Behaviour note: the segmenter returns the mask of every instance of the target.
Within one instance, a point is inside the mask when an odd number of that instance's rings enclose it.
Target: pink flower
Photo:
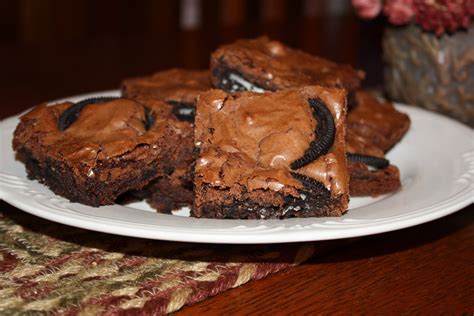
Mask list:
[[[416,18],[416,22],[421,25],[424,30],[433,31],[438,37],[447,32],[451,33],[460,28],[468,28],[471,22],[471,16],[473,16],[474,10],[474,0],[415,0],[414,7]]]
[[[387,17],[390,23],[397,25],[405,24],[412,21],[420,25],[424,30],[433,32],[437,35],[440,36],[446,32],[451,33],[461,28],[468,28],[471,22],[474,18],[474,0],[379,0],[352,0],[352,3],[358,15],[366,19],[370,19],[375,17],[379,14],[383,7],[383,12]]]
[[[376,17],[380,12],[382,8],[382,5],[381,0],[352,0],[352,3],[356,11],[359,16],[365,19],[370,19]]]
[[[396,25],[399,25],[407,23],[411,20],[414,15],[413,0],[386,0],[383,10],[385,15],[387,16],[390,22]]]

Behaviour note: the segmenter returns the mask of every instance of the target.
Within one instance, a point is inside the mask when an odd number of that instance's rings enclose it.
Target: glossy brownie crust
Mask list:
[[[192,131],[185,122],[180,122],[174,118],[168,105],[158,101],[150,101],[146,105],[125,99],[120,99],[113,101],[89,105],[83,109],[74,123],[64,131],[58,130],[58,116],[74,104],[68,102],[50,106],[42,104],[23,116],[14,133],[13,147],[24,160],[29,177],[44,183],[55,193],[67,198],[71,201],[93,206],[112,204],[120,194],[132,190],[140,189],[154,179],[168,173],[174,169],[173,161],[180,155],[179,146],[172,146],[182,143],[184,136],[190,136]],[[153,117],[153,124],[147,128],[146,123],[145,106]]]
[[[125,79],[121,85],[121,90],[122,96],[133,99],[151,98],[164,101],[173,107],[173,112],[178,118],[183,120],[192,121],[194,117],[195,103],[196,99],[201,92],[208,90],[212,88],[209,70],[190,70],[174,68],[167,70],[157,72],[149,76]]]
[[[210,75],[209,70],[189,70],[175,68],[158,72],[149,76],[125,79],[122,83],[121,90],[123,96],[132,99],[145,97],[166,101],[189,103],[194,103],[198,95],[202,92],[211,88]]]
[[[340,216],[346,211],[348,203],[348,176],[344,148],[346,99],[344,91],[339,89],[327,89],[320,87],[304,87],[274,93],[268,92],[263,94],[248,92],[236,94],[228,94],[220,90],[213,90],[202,94],[198,100],[195,133],[195,142],[199,152],[196,162],[195,185],[195,199],[192,215],[196,217],[219,218],[254,219],[325,216]],[[309,98],[320,98],[326,105],[335,124],[336,137],[328,152],[322,156],[295,170],[289,165],[301,157],[315,139],[315,127],[317,123],[309,104]],[[305,180],[298,180],[293,173],[302,174]]]
[[[410,125],[410,120],[407,114],[401,112],[396,109],[391,102],[385,101],[380,101],[370,94],[364,91],[357,91],[356,96],[357,106],[348,112],[347,121],[347,133],[358,136],[363,139],[366,143],[370,144],[386,152],[399,142],[409,129]]]
[[[339,64],[288,47],[280,42],[272,41],[266,37],[261,37],[256,39],[244,40],[239,40],[231,44],[222,46],[211,55],[211,69],[212,81],[214,86],[229,92],[252,90],[258,92],[265,90],[274,91],[287,88],[299,87],[307,85],[319,85],[332,88],[344,88],[349,94],[349,100],[353,91],[358,88],[364,76],[363,72],[355,70],[351,66]],[[252,85],[242,85],[234,76],[239,77]]]

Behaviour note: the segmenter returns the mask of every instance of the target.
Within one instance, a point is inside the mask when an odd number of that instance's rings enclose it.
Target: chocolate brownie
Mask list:
[[[169,173],[175,168],[174,161],[180,158],[179,144],[186,140],[192,132],[188,123],[178,121],[171,112],[171,107],[160,101],[151,101],[145,105],[129,99],[93,98],[76,103],[66,102],[53,105],[41,104],[23,116],[14,133],[13,147],[25,162],[28,176],[45,184],[54,192],[72,201],[94,206],[113,204],[117,197],[126,191],[140,189],[154,179]]]
[[[208,70],[188,70],[175,68],[155,73],[151,76],[126,79],[122,82],[121,88],[122,96],[133,99],[148,98],[162,100],[174,107],[174,112],[177,117],[184,120],[192,121],[194,117],[195,102],[198,95],[202,92],[212,88],[210,78],[210,74]]]
[[[201,92],[211,89],[210,74],[208,70],[188,70],[175,68],[159,72],[147,77],[125,79],[121,85],[122,96],[128,97],[142,102],[147,99],[155,99],[164,101],[173,107],[173,112],[178,119],[191,122],[194,120],[195,106],[196,99]],[[160,212],[169,213],[174,209],[187,205],[192,205],[193,201],[193,184],[192,179],[194,162],[192,153],[194,148],[192,135],[186,141],[187,145],[180,146],[187,151],[184,161],[180,162],[176,161],[177,167],[173,172],[157,179],[153,181],[138,193],[141,197],[145,197],[149,204]]]
[[[192,207],[194,198],[193,185],[193,176],[187,167],[183,168],[177,168],[172,173],[155,180],[145,187],[145,198],[151,207],[162,213],[171,214],[171,211],[176,210],[184,206]]]
[[[349,160],[348,163],[348,168],[350,175],[350,183],[349,188],[351,196],[369,196],[376,197],[380,195],[394,192],[401,187],[399,171],[398,167],[391,165],[383,168],[372,170],[369,167],[366,163],[358,162],[353,162]]]
[[[193,202],[193,183],[194,157],[194,128],[192,123],[184,121],[180,123],[180,129],[181,139],[179,143],[174,144],[170,144],[176,150],[176,154],[172,163],[173,169],[169,168],[165,174],[150,182],[144,189],[146,193],[145,198],[149,204],[159,212],[170,214],[172,210],[175,210],[183,206],[192,206]],[[140,97],[138,100],[146,105],[156,102],[160,103],[162,102],[155,99]],[[170,119],[174,119],[173,114]]]
[[[396,110],[390,102],[379,101],[367,92],[359,91],[356,94],[357,102],[357,106],[348,113],[347,122],[346,149],[348,153],[348,164],[350,176],[350,192],[351,196],[377,196],[395,191],[401,187],[399,170],[395,165],[391,165],[385,160],[384,153],[391,148],[401,139],[408,129],[410,125],[410,121],[407,115]],[[377,164],[373,161],[384,161],[384,163]]]
[[[197,113],[195,121],[195,142],[198,152],[195,173],[195,199],[192,215],[197,217],[254,219],[323,216],[340,216],[346,211],[348,204],[348,174],[345,153],[345,134],[346,92],[340,89],[310,86],[301,88],[262,93],[247,92],[229,94],[221,90],[211,90],[200,95],[197,104]]]
[[[239,40],[231,44],[220,47],[211,55],[211,73],[213,85],[228,92],[248,91],[262,92],[266,90],[274,91],[282,89],[310,85],[319,85],[334,88],[343,88],[347,90],[349,105],[353,102],[353,95],[364,77],[364,72],[353,69],[350,65],[343,65],[290,48],[277,41],[273,41],[266,37],[262,37],[254,39]]]
[[[379,148],[385,153],[396,144],[403,137],[410,127],[410,120],[407,114],[398,111],[391,102],[385,101],[380,101],[369,93],[362,91],[357,91],[356,96],[357,106],[349,111],[347,118],[347,134],[355,134],[364,139],[369,143]]]

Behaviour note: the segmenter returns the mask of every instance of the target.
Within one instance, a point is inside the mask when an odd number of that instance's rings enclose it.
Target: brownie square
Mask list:
[[[112,204],[119,195],[130,190],[140,189],[155,178],[165,175],[175,168],[174,162],[180,156],[180,145],[193,133],[189,123],[178,121],[171,112],[171,107],[160,101],[150,101],[146,105],[127,99],[94,98],[75,103],[67,102],[54,105],[41,104],[22,117],[14,133],[13,147],[25,162],[28,176],[45,184],[56,194],[66,197],[71,201],[93,206]]]
[[[249,91],[262,92],[266,90],[274,91],[282,89],[310,85],[319,85],[332,88],[343,88],[347,90],[350,106],[353,101],[353,95],[364,76],[364,72],[353,69],[350,65],[338,64],[325,59],[308,54],[299,50],[290,48],[277,41],[273,41],[266,37],[262,37],[254,39],[239,40],[231,44],[222,46],[211,55],[211,73],[213,85],[228,92],[243,91]]]
[[[175,68],[163,71],[157,72],[150,76],[125,79],[121,85],[121,92],[123,97],[134,99],[150,98],[155,99],[162,100],[173,106],[175,115],[180,119],[190,121],[194,120],[195,103],[197,96],[202,92],[212,88],[209,70],[188,70]]]
[[[396,109],[391,102],[385,101],[381,101],[367,92],[363,91],[356,91],[357,106],[348,112],[347,121],[347,133],[356,135],[363,139],[368,143],[373,145],[386,152],[402,139],[410,127],[410,120],[407,114],[401,112]]]
[[[340,216],[346,211],[348,204],[348,175],[345,154],[345,134],[346,92],[340,89],[312,86],[265,93],[246,92],[235,94],[229,94],[221,90],[212,90],[204,93],[198,98],[195,125],[195,143],[198,153],[195,171],[195,198],[192,215],[198,217],[256,219],[321,216]]]
[[[168,70],[157,72],[150,76],[126,79],[122,82],[121,89],[122,96],[134,99],[140,102],[145,102],[150,99],[161,100],[172,106],[174,116],[183,121],[193,122],[195,113],[195,103],[198,96],[201,92],[212,89],[209,70],[190,70],[174,68]],[[164,213],[169,213],[173,210],[185,206],[191,206],[193,202],[193,174],[194,160],[193,152],[194,148],[192,135],[181,144],[184,159],[175,162],[176,168],[170,173],[160,177],[153,181],[140,192],[135,192],[134,195],[145,198],[150,205],[158,211]]]
[[[371,196],[375,197],[384,194],[393,192],[399,189],[401,185],[399,170],[395,165],[390,165],[388,161],[384,163],[380,164],[381,161],[385,160],[385,152],[394,146],[401,139],[408,129],[410,125],[410,121],[407,115],[396,110],[394,106],[390,102],[380,101],[368,93],[363,91],[356,92],[357,106],[349,111],[347,118],[346,150],[349,154],[348,164],[350,175],[350,196]],[[375,161],[375,165],[370,164]]]

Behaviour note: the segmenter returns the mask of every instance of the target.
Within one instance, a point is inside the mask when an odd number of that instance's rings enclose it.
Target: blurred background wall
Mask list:
[[[55,99],[54,86],[59,84],[64,92],[79,93],[100,89],[116,88],[122,78],[152,73],[157,70],[172,67],[203,68],[208,66],[209,54],[220,44],[230,42],[238,38],[265,35],[283,41],[289,45],[340,62],[348,63],[368,71],[367,85],[379,84],[381,79],[380,40],[383,23],[380,19],[367,22],[362,21],[355,16],[349,0],[134,0],[0,0],[0,65],[4,74],[0,74],[0,94],[20,95],[17,85],[9,87],[10,80],[23,80],[27,84],[44,85],[44,89],[52,90],[47,95]],[[81,78],[81,86],[76,85]]]

